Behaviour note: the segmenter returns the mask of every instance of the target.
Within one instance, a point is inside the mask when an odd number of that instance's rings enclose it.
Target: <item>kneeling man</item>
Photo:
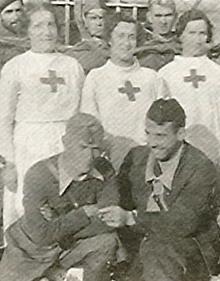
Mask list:
[[[66,271],[73,266],[82,268],[85,281],[98,281],[109,280],[110,276],[106,265],[113,257],[117,243],[117,238],[112,228],[100,221],[97,215],[98,208],[117,203],[117,195],[109,189],[113,180],[113,170],[109,162],[99,156],[99,149],[102,143],[104,133],[101,124],[91,115],[79,113],[70,119],[66,128],[66,133],[63,139],[65,150],[60,154],[37,163],[26,174],[24,185],[24,202],[25,214],[8,229],[6,235],[8,245],[5,250],[0,266],[1,280],[22,281],[41,280],[36,278],[46,277],[42,280],[59,280],[60,274],[65,275]],[[104,176],[105,181],[99,179]]]
[[[138,233],[135,237],[140,237],[139,254],[140,262],[143,266],[143,280],[148,281],[193,281],[197,280],[207,281],[218,258],[217,248],[218,240],[218,230],[213,205],[213,199],[217,186],[216,170],[214,164],[200,151],[188,143],[184,141],[185,129],[185,111],[175,99],[164,100],[160,99],[154,102],[147,113],[146,122],[146,132],[148,139],[148,146],[140,146],[132,149],[125,159],[120,171],[118,180],[121,196],[121,206],[113,206],[105,208],[100,211],[100,216],[109,226],[116,227],[126,226],[130,231]]]

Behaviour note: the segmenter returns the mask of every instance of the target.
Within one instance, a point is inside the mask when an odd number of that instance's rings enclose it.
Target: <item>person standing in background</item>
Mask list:
[[[182,55],[175,57],[174,61],[161,68],[159,74],[167,83],[170,90],[171,97],[176,98],[185,109],[187,117],[186,124],[186,139],[191,143],[203,151],[214,163],[219,164],[220,156],[220,112],[219,101],[220,83],[219,79],[220,75],[220,69],[219,65],[212,61],[207,56],[212,40],[212,24],[204,12],[194,9],[182,14],[179,19],[176,25],[176,32],[182,44]]]
[[[52,5],[45,3],[27,4],[26,10],[28,25],[28,34],[31,44],[31,49],[23,54],[17,56],[5,64],[2,70],[0,82],[0,126],[1,130],[0,141],[0,155],[4,157],[5,161],[5,166],[3,170],[3,177],[5,185],[4,200],[4,230],[23,214],[22,198],[23,190],[23,179],[26,172],[35,162],[48,157],[59,152],[63,149],[61,138],[65,131],[66,121],[78,110],[81,90],[84,79],[84,74],[82,68],[75,59],[56,52],[56,46],[58,31],[57,21]]]
[[[107,60],[109,56],[109,47],[105,39],[106,20],[107,14],[107,8],[105,4],[104,0],[86,0],[84,7],[82,4],[82,0],[76,1],[76,5],[74,9],[76,9],[75,14],[78,18],[81,17],[77,14],[83,13],[83,20],[80,24],[82,32],[82,38],[81,42],[77,43],[72,47],[65,50],[64,53],[72,57],[74,57],[79,61],[83,68],[86,74],[92,69],[103,65]],[[81,5],[81,10],[77,7]]]
[[[125,156],[131,147],[141,144],[146,144],[146,139],[144,129],[145,114],[147,109],[160,93],[166,91],[162,80],[157,78],[157,73],[153,70],[148,68],[140,67],[137,59],[133,54],[138,42],[137,38],[138,30],[138,23],[134,20],[117,14],[111,24],[110,31],[110,58],[105,65],[90,72],[86,78],[83,90],[80,111],[91,114],[95,116],[101,121],[106,133],[106,144],[109,150],[109,154],[115,169],[118,170]]]
[[[148,23],[145,25],[146,37],[146,42],[140,47],[135,51],[136,55],[139,60],[141,66],[148,67],[158,71],[162,67],[174,59],[175,54],[180,54],[180,45],[176,36],[175,32],[173,32],[173,27],[177,16],[176,5],[174,0],[151,0],[149,4],[147,16]]]
[[[23,4],[21,0],[1,0],[0,3],[0,70],[6,62],[13,57],[22,53],[31,47],[30,46],[26,33],[26,24],[24,15]]]

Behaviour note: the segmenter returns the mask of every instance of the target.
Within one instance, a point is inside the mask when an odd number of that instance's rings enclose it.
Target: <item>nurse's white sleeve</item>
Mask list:
[[[3,68],[1,73],[0,84],[0,153],[6,160],[14,163],[14,134],[15,118],[18,99],[19,93],[19,84],[17,80],[18,76],[17,70],[17,66],[12,60],[8,62]]]

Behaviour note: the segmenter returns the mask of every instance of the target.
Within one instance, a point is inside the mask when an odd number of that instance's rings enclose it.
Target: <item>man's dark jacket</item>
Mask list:
[[[5,63],[14,57],[21,54],[30,49],[30,43],[27,37],[24,33],[24,32],[19,35],[17,35],[13,33],[4,27],[0,21],[0,70],[1,70]]]
[[[164,66],[170,62],[173,61],[175,55],[177,55],[181,54],[181,48],[180,43],[177,38],[175,34],[171,33],[168,37],[163,39],[163,37],[157,39],[151,38],[149,37],[143,45],[143,46],[137,48],[135,53],[138,59],[141,66],[146,67],[153,69],[157,71]]]
[[[110,191],[111,181],[106,185],[100,180],[93,177],[89,177],[82,181],[72,181],[63,194],[59,195],[59,174],[57,174],[58,160],[58,155],[39,162],[29,169],[25,177],[24,184],[24,197],[23,202],[25,211],[24,215],[7,230],[7,240],[8,244],[0,264],[0,270],[1,280],[29,281],[41,276],[43,272],[56,262],[59,256],[64,250],[74,248],[75,242],[79,240],[95,236],[99,234],[111,232],[113,230],[96,218],[89,219],[81,206],[92,204],[96,204],[100,207],[118,203],[118,194]],[[51,209],[52,218],[48,221],[42,214],[41,208],[46,205]]]
[[[150,150],[144,146],[135,148],[130,151],[122,165],[119,177],[119,181],[121,197],[121,206],[128,210],[137,209],[136,225],[129,228],[130,234],[135,233],[129,243],[134,243],[135,238],[139,237],[138,245],[141,242],[140,252],[145,270],[143,274],[145,281],[163,280],[193,281],[198,280],[208,280],[208,275],[212,270],[218,258],[218,251],[219,237],[215,211],[214,201],[215,193],[218,189],[216,169],[212,162],[200,151],[187,143],[184,144],[181,157],[172,182],[172,191],[165,193],[165,200],[169,210],[155,213],[146,212],[146,206],[151,190],[150,183],[145,183],[145,178],[146,166]],[[161,173],[157,162],[154,168],[155,175],[158,176]]]

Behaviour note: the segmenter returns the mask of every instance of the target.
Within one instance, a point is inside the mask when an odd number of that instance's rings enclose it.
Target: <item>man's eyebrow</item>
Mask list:
[[[10,13],[14,11],[14,9],[7,9],[9,10],[5,10],[4,13]]]

